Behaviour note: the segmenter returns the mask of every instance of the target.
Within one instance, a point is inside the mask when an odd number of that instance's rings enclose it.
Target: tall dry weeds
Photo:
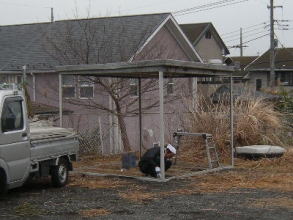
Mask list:
[[[280,138],[281,131],[283,127],[281,118],[282,118],[281,113],[275,111],[273,105],[259,98],[244,99],[240,97],[234,100],[233,109],[234,107],[234,139],[235,141],[234,146],[255,145],[263,144],[282,145],[282,142]],[[200,96],[197,100],[195,108],[191,108],[191,102],[185,99],[185,104],[189,112],[182,119],[184,125],[184,129],[191,132],[204,133],[209,133],[213,135],[213,139],[221,154],[222,155],[230,155],[230,151],[229,147],[230,143],[230,106],[227,98],[223,97],[218,103],[212,103],[211,99],[206,97]],[[195,139],[188,143],[190,149],[190,145],[197,145],[196,149],[199,149],[198,145],[202,145],[203,142]]]

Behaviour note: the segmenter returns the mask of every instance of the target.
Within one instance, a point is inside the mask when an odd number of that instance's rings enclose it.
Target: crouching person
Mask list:
[[[145,152],[145,154],[144,154],[139,162],[139,167],[141,172],[145,174],[147,176],[149,175],[153,177],[160,177],[160,171],[161,173],[160,164],[160,147],[153,147]],[[165,149],[164,159],[165,163],[165,171],[166,171],[171,167],[172,163],[171,159],[176,153],[176,148],[171,145],[169,143]]]

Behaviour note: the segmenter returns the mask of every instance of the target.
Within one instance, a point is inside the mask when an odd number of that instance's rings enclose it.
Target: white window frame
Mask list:
[[[174,95],[175,93],[175,83],[173,78],[172,78],[168,79],[168,81],[166,87],[166,91],[167,95]],[[169,90],[170,88],[172,92],[169,92]]]
[[[82,76],[78,76],[78,85],[79,95],[79,99],[92,99],[96,96],[94,96],[95,92],[94,93],[95,89],[94,91],[95,86],[94,88],[94,84],[92,81],[91,83],[89,79],[88,81],[88,85],[82,85],[81,82],[83,81],[87,81],[86,79],[82,79]],[[89,88],[92,87],[92,97],[81,97],[81,88]]]
[[[129,92],[130,91],[130,97],[138,97],[139,95],[138,80],[137,78],[131,78],[130,81],[130,85],[129,83],[130,88]],[[131,93],[133,91],[136,90],[136,93],[134,94],[135,93]],[[132,87],[136,87],[137,88],[132,90]]]
[[[76,98],[77,91],[75,90],[77,90],[76,85],[76,77],[73,75],[63,75],[62,84],[62,93],[64,98],[67,99],[72,99]],[[66,97],[63,90],[65,88],[74,88],[74,93],[73,97]],[[65,76],[69,76],[73,77],[73,84],[64,84],[64,77],[67,77]]]

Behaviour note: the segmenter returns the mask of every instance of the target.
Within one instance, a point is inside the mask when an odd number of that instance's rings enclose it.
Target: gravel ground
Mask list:
[[[65,219],[85,219],[81,213],[82,210],[106,210],[104,214],[93,215],[87,219],[158,219],[162,220],[167,219],[245,219],[276,219],[280,220],[293,219],[293,211],[292,204],[288,205],[282,205],[270,204],[265,202],[259,203],[255,203],[255,201],[280,199],[293,198],[293,193],[285,193],[274,191],[243,189],[218,193],[207,193],[199,192],[191,194],[171,194],[167,196],[160,196],[160,192],[171,192],[188,184],[190,180],[178,181],[171,181],[167,183],[158,183],[142,182],[135,180],[127,180],[127,184],[118,187],[110,188],[103,188],[91,189],[83,187],[70,185],[63,188],[52,188],[48,180],[31,183],[21,188],[9,191],[8,194],[0,198],[0,219],[10,220],[11,219]],[[144,189],[144,192],[150,193],[159,196],[155,199],[147,199],[139,201],[134,201],[121,197],[121,193],[131,194],[130,186],[139,189]],[[113,179],[113,181],[125,181],[121,180]]]

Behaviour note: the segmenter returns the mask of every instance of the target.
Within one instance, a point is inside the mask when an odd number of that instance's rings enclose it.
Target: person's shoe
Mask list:
[[[161,178],[161,173],[157,173],[157,178]]]

